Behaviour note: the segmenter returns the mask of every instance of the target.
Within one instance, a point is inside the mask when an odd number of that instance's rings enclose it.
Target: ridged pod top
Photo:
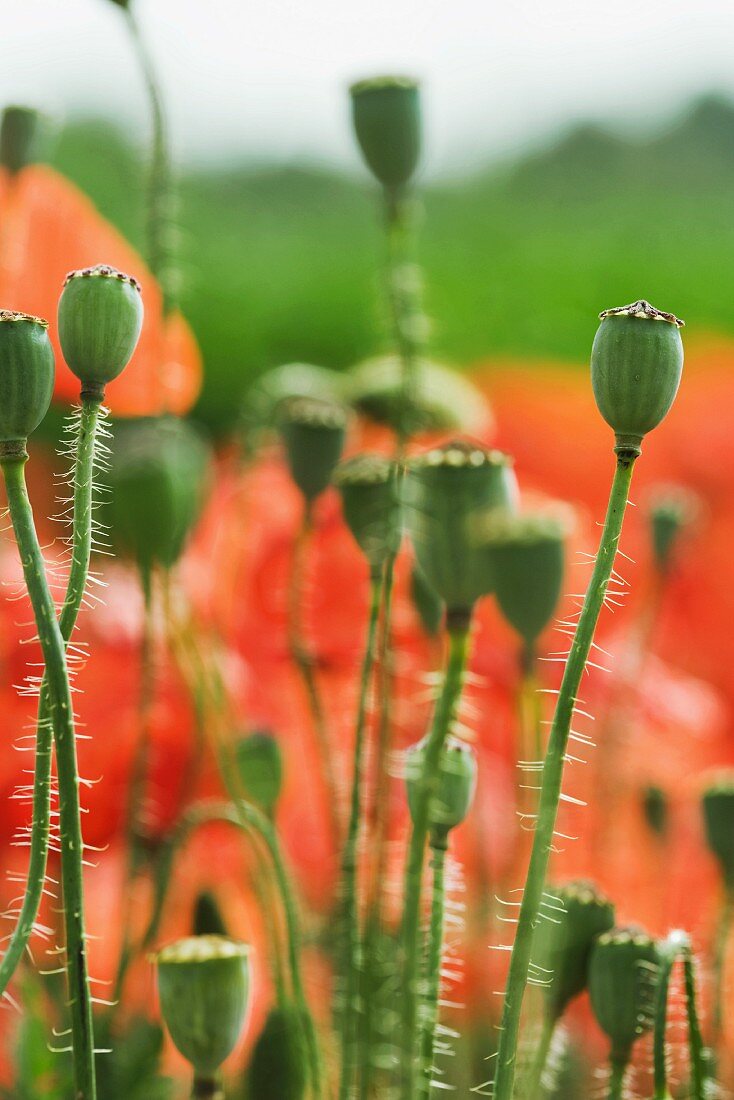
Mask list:
[[[685,326],[685,322],[671,313],[659,310],[645,300],[639,300],[628,305],[619,307],[613,307],[602,311],[599,315],[600,320],[615,316],[628,316],[640,319],[662,321],[667,322],[681,328]]]
[[[26,439],[41,422],[49,408],[54,386],[54,355],[48,332],[48,321],[27,313],[13,310],[0,310],[0,444],[12,444],[12,453],[22,456]]]
[[[74,279],[83,278],[106,278],[115,279],[127,283],[142,293],[141,285],[136,278],[110,265],[104,264],[98,264],[89,267],[73,270],[66,275],[64,282],[64,287]]]

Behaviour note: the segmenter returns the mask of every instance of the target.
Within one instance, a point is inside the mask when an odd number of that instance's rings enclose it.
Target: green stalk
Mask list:
[[[423,771],[418,784],[413,812],[413,825],[406,864],[404,905],[402,931],[403,961],[403,979],[401,1020],[402,1042],[401,1075],[403,1100],[414,1100],[416,1084],[416,1027],[419,998],[420,917],[423,869],[431,806],[439,785],[441,753],[455,717],[461,694],[469,646],[469,622],[463,619],[458,624],[449,624],[449,655],[442,690],[435,711],[431,730],[426,743]]]
[[[397,420],[398,447],[401,454],[414,429],[413,415],[416,405],[419,365],[418,361],[423,340],[424,320],[420,304],[420,290],[413,258],[413,231],[410,202],[404,195],[385,191],[386,257],[386,282],[394,345],[401,364],[402,380],[399,414]]]
[[[666,1041],[667,1016],[670,981],[672,970],[682,946],[681,940],[668,939],[659,947],[659,968],[654,1015],[653,1054],[653,1079],[654,1087],[653,1100],[670,1100],[667,1082]]]
[[[19,964],[31,936],[38,914],[45,886],[50,822],[51,769],[53,736],[48,686],[45,675],[41,685],[37,716],[32,828],[31,832],[29,866],[25,894],[19,916],[0,965],[0,995],[4,992]],[[71,562],[65,598],[59,619],[59,627],[64,643],[68,644],[76,623],[86,587],[91,553],[95,447],[100,413],[100,401],[82,396],[79,426],[76,443],[77,452],[74,468],[74,494]]]
[[[27,492],[24,471],[27,455],[24,448],[13,455],[6,444],[5,452],[0,458],[6,485],[10,513],[40,640],[46,671],[50,712],[56,748],[60,813],[61,875],[64,908],[66,964],[76,1100],[96,1100],[93,1024],[87,965],[83,877],[83,844],[80,820],[79,784],[73,711],[64,641],[47,581],[44,563],[34,524],[32,508]]]
[[[530,965],[534,929],[540,910],[561,795],[565,756],[580,684],[611,575],[622,527],[636,454],[629,451],[619,451],[604,527],[594,568],[566,665],[551,730],[543,772],[539,809],[530,861],[509,969],[502,1015],[494,1092],[494,1100],[511,1100],[516,1068],[521,1011]]]
[[[542,1087],[543,1072],[546,1066],[557,1024],[558,1018],[544,1011],[538,1044],[535,1053],[528,1075],[525,1094],[528,1100],[535,1100],[544,1095],[545,1091]]]
[[[376,643],[383,589],[383,574],[381,570],[372,576],[370,584],[370,608],[366,643],[361,672],[356,719],[353,772],[349,824],[342,858],[341,877],[341,889],[344,905],[344,922],[346,937],[346,970],[345,991],[342,1021],[342,1061],[339,1094],[340,1100],[345,1100],[349,1097],[356,1066],[357,1017],[359,1008],[358,992],[362,963],[359,920],[358,885],[358,852],[362,805],[362,795],[368,696],[375,660]]]
[[[726,959],[729,936],[734,916],[734,887],[725,884],[725,891],[720,913],[714,948],[714,1000],[712,1025],[713,1029],[714,1043],[718,1043],[722,1036],[724,1024],[724,994]]]
[[[608,1095],[608,1100],[623,1100],[624,1081],[629,1062],[629,1054],[618,1056],[613,1053],[610,1059],[610,1073]]]
[[[703,1041],[697,1004],[695,960],[689,943],[684,953],[684,979],[686,999],[686,1008],[688,1023],[689,1056],[691,1079],[691,1100],[705,1100],[709,1078],[706,1049]]]
[[[445,895],[445,867],[446,849],[439,845],[431,845],[433,876],[431,913],[426,966],[425,1011],[421,1032],[421,1070],[418,1087],[419,1096],[430,1096],[434,1052],[435,1036],[438,1019],[438,1004],[440,992],[440,979],[443,950]]]

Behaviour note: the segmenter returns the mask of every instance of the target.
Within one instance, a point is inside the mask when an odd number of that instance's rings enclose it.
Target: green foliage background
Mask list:
[[[684,317],[693,330],[734,331],[734,221],[731,216],[734,187],[734,105],[710,96],[654,140],[616,135],[590,125],[575,128],[550,147],[464,179],[425,189],[421,253],[428,280],[427,307],[434,320],[434,354],[466,366],[489,354],[585,362],[599,309],[643,297]],[[380,349],[383,341],[378,269],[381,253],[377,200],[369,180],[315,167],[247,165],[188,170],[180,178],[179,228],[184,265],[183,304],[203,347],[208,374],[196,416],[218,434],[233,425],[242,393],[257,374],[284,361],[305,360],[341,369]],[[106,122],[72,122],[62,132],[52,158],[138,246],[143,222],[140,151]]]

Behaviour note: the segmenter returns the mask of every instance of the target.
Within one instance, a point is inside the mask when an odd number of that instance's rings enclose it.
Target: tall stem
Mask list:
[[[705,1100],[709,1075],[697,1004],[695,961],[689,944],[684,954],[684,980],[686,999],[686,1010],[688,1022],[688,1038],[691,1081],[691,1100]]]
[[[24,451],[20,454],[4,454],[0,458],[6,485],[9,509],[44,658],[49,700],[49,709],[55,740],[58,777],[60,817],[61,870],[64,910],[66,967],[70,1014],[75,1087],[75,1100],[96,1100],[93,1024],[87,964],[83,874],[83,844],[80,819],[79,783],[73,710],[64,643],[46,576],[44,562],[37,536],[23,471],[28,457]]]
[[[402,1056],[401,1060],[402,1100],[414,1100],[416,1080],[416,1026],[419,997],[420,919],[423,869],[431,806],[439,785],[441,753],[455,717],[461,694],[469,644],[469,624],[462,621],[461,625],[449,627],[449,656],[442,690],[437,704],[431,729],[425,745],[423,770],[418,782],[412,814],[413,822],[406,865],[405,882],[405,897],[402,928],[403,972],[401,1027]]]
[[[51,801],[51,770],[53,733],[51,723],[48,685],[45,676],[41,686],[37,716],[33,802],[33,817],[30,841],[29,866],[25,893],[18,919],[0,964],[0,995],[4,992],[22,957],[31,935],[39,910],[45,886],[49,838]],[[67,645],[74,630],[86,587],[92,544],[92,525],[95,447],[100,416],[100,402],[96,399],[82,398],[76,445],[71,562],[65,598],[59,619],[59,628],[64,641]]]
[[[423,340],[424,321],[420,301],[420,272],[413,261],[413,238],[410,200],[406,200],[405,195],[385,192],[386,256],[386,288],[390,311],[393,342],[400,362],[401,372],[401,383],[397,424],[398,444],[401,454],[415,427],[413,422],[417,396],[419,356]]]
[[[618,456],[604,527],[592,575],[566,665],[552,725],[543,773],[538,816],[529,867],[512,952],[501,1021],[494,1100],[511,1100],[515,1075],[521,1010],[530,966],[534,929],[540,911],[560,800],[565,758],[573,715],[578,701],[578,692],[601,609],[604,602],[618,548],[636,453],[622,451]]]
[[[359,1007],[358,991],[362,964],[359,918],[358,881],[358,853],[361,817],[365,745],[369,692],[376,652],[377,633],[383,589],[383,574],[381,570],[377,575],[372,577],[370,586],[371,594],[366,646],[362,664],[356,718],[353,773],[348,831],[343,853],[341,873],[346,941],[346,972],[342,1026],[342,1062],[339,1095],[341,1100],[348,1100],[356,1067],[357,1018]]]
[[[629,1061],[629,1056],[618,1057],[613,1055],[610,1059],[610,1071],[608,1095],[608,1100],[622,1100],[624,1088],[624,1081]]]
[[[304,638],[302,618],[302,605],[306,556],[312,530],[312,513],[310,504],[305,504],[302,523],[297,535],[293,553],[288,599],[288,629],[290,650],[295,664],[301,676],[306,693],[312,718],[318,754],[326,789],[327,815],[335,853],[340,850],[342,830],[339,813],[339,790],[334,763],[334,757],[325,709],[315,670],[315,659]]]
[[[655,998],[653,1045],[653,1100],[669,1100],[667,1078],[666,1037],[669,990],[672,970],[678,955],[678,946],[666,941],[661,947],[659,953],[659,966]]]
[[[438,1021],[438,1006],[440,991],[441,966],[443,951],[445,894],[445,869],[446,849],[439,845],[431,845],[433,874],[431,913],[426,966],[425,1010],[421,1030],[420,1074],[418,1087],[419,1095],[428,1097],[430,1093],[433,1065],[435,1034]]]
[[[734,887],[726,885],[716,933],[714,949],[714,999],[712,1024],[714,1045],[718,1045],[721,1039],[724,1027],[724,999],[727,949],[732,923],[734,919]]]

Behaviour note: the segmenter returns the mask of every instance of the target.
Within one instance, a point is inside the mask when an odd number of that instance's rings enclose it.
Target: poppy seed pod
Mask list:
[[[670,566],[680,534],[695,518],[698,511],[698,502],[695,494],[681,487],[673,486],[658,487],[649,505],[649,519],[654,561],[659,571],[665,572]]]
[[[162,1016],[176,1047],[192,1066],[197,1076],[211,1079],[234,1048],[241,1034],[249,1004],[250,984],[250,947],[222,936],[209,935],[186,938],[163,948],[156,956],[158,983]]]
[[[478,516],[494,509],[514,510],[517,496],[515,479],[508,457],[496,451],[489,451],[474,443],[458,440],[433,449],[409,462],[406,480],[406,519],[418,563],[429,584],[446,604],[449,616],[467,617],[478,599],[493,589],[485,555],[478,550],[472,529]]]
[[[429,810],[429,834],[431,847],[446,849],[449,832],[463,822],[469,812],[476,788],[477,776],[477,764],[476,755],[472,747],[454,737],[449,737],[442,751],[439,772],[439,786]],[[417,801],[417,796],[425,758],[425,739],[407,749],[405,763],[405,779],[409,810],[412,817]]]
[[[417,563],[413,563],[410,582],[410,597],[425,632],[432,637],[438,634],[443,619],[444,607],[443,602],[428,582]]]
[[[719,863],[727,890],[734,890],[734,773],[723,773],[703,792],[702,807],[707,845]]]
[[[64,357],[70,369],[82,383],[82,394],[103,397],[105,386],[119,375],[132,357],[141,332],[143,320],[143,303],[139,284],[135,279],[110,266],[100,265],[74,271],[67,276],[58,306],[59,339]]]
[[[477,543],[486,556],[496,598],[506,619],[522,638],[527,648],[532,649],[538,637],[550,622],[560,597],[565,565],[565,545],[569,524],[560,517],[544,513],[513,515],[495,511],[477,523]]]
[[[399,509],[395,463],[381,455],[365,454],[355,456],[339,464],[334,475],[334,482],[341,495],[343,518],[367,560],[372,572],[379,573],[387,558],[398,546],[400,538]]]
[[[245,795],[272,818],[282,789],[283,775],[283,765],[281,749],[276,738],[267,731],[256,731],[238,740],[235,751],[239,775]]]
[[[601,322],[594,339],[591,356],[591,373],[594,395],[599,411],[616,434],[616,450],[639,454],[642,438],[662,421],[671,407],[680,383],[684,358],[680,329],[684,323],[672,314],[659,311],[643,299],[629,305],[603,311],[600,315]]]
[[[533,952],[533,962],[548,974],[548,982],[545,988],[547,1012],[553,1020],[560,1018],[570,1001],[583,992],[587,985],[589,960],[592,948],[597,937],[613,928],[615,920],[614,904],[590,882],[574,881],[559,887],[549,886],[547,890],[547,901],[536,931]]]
[[[344,445],[347,422],[347,412],[340,404],[314,398],[302,397],[284,401],[279,410],[279,427],[291,476],[307,502],[311,504],[329,485]]]
[[[33,108],[15,105],[10,105],[4,109],[0,126],[0,163],[12,176],[37,160],[40,116],[38,111]]]
[[[302,1100],[306,1093],[308,1078],[303,1036],[303,1025],[297,1009],[293,1006],[286,1005],[272,1009],[268,1015],[262,1030],[255,1043],[246,1075],[246,1093],[248,1100],[271,1100],[274,1096],[280,1100]]]
[[[117,428],[109,477],[112,493],[108,513],[113,544],[119,551],[133,559],[145,574],[156,565],[170,569],[179,558],[200,511],[207,479],[209,456],[208,448],[197,431],[184,421],[167,416],[135,419],[121,422]]]
[[[659,970],[659,958],[656,942],[644,931],[634,928],[617,928],[603,933],[596,941],[591,952],[588,980],[592,1008],[598,1023],[611,1040],[613,1060],[626,1060],[638,1038],[652,1028],[653,1013]]]
[[[358,143],[367,165],[381,184],[389,190],[399,190],[409,182],[418,164],[421,146],[421,116],[419,83],[409,78],[388,76],[360,81],[350,88],[353,124]]]
[[[23,443],[38,426],[48,411],[54,387],[54,355],[48,332],[48,325],[45,320],[19,312],[0,310],[0,443]]]

